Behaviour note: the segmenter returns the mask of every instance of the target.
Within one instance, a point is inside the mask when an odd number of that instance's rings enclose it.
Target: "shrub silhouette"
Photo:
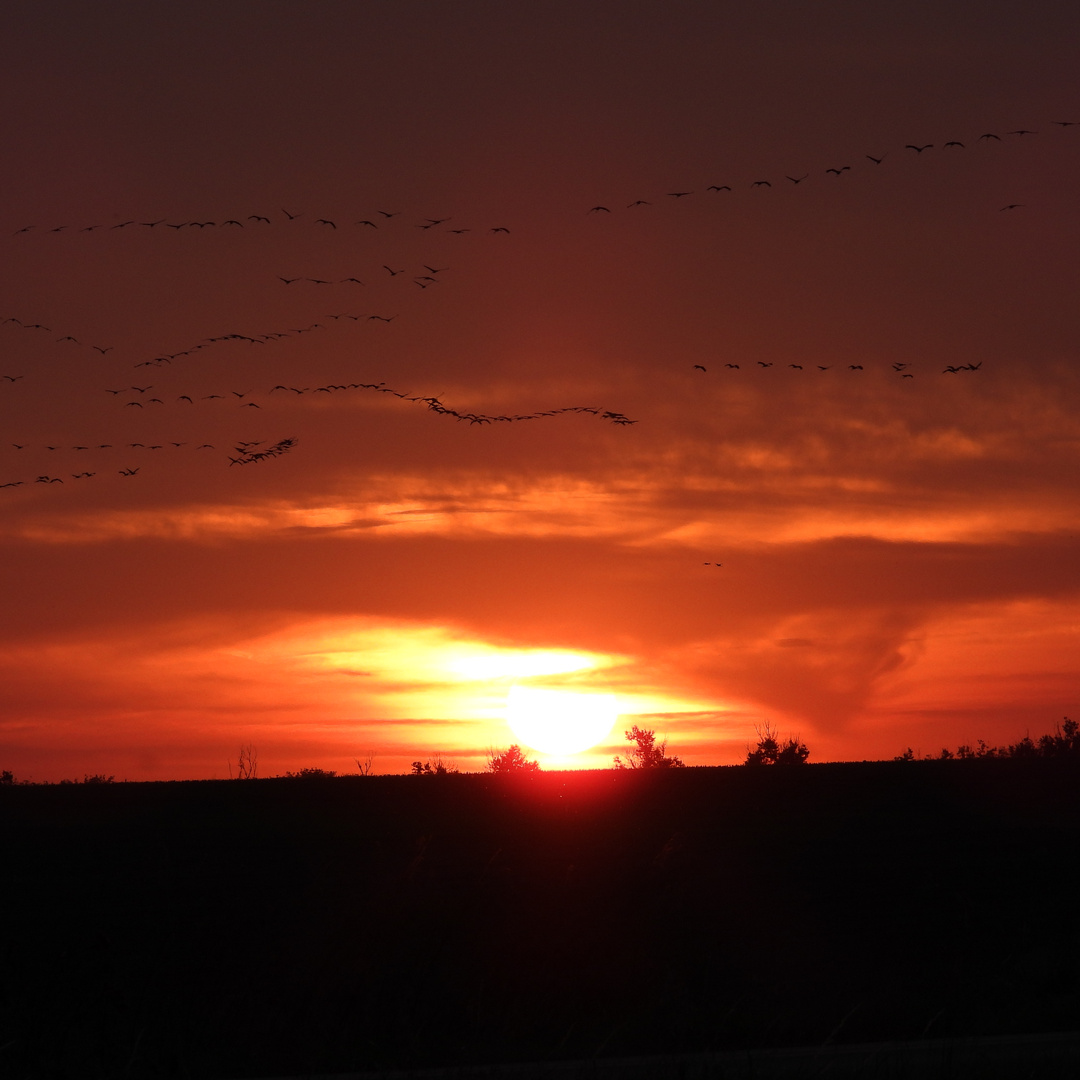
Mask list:
[[[15,783],[15,778],[13,772],[10,770],[3,770],[0,774],[0,785],[11,785]]]
[[[507,750],[501,753],[489,750],[487,771],[498,774],[513,773],[536,773],[540,771],[540,765],[524,753],[517,744],[512,744]]]
[[[809,752],[807,746],[794,736],[789,736],[786,742],[781,743],[770,723],[766,721],[761,727],[756,728],[758,739],[757,747],[748,751],[745,764],[752,765],[776,765],[803,764],[808,760]]]
[[[437,754],[426,762],[414,761],[411,766],[411,772],[415,775],[447,775],[459,772],[458,768],[452,763],[443,761],[441,754]]]
[[[280,778],[295,779],[319,779],[335,777],[338,774],[333,770],[327,770],[316,767],[305,767],[295,772],[288,771]]]
[[[614,768],[619,769],[647,769],[681,767],[685,765],[677,755],[668,756],[666,752],[667,740],[656,742],[655,732],[633,725],[630,731],[624,731],[625,738],[635,746],[627,753],[625,762],[618,754],[614,759]]]

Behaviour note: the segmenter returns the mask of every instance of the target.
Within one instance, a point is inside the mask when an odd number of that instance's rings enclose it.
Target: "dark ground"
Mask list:
[[[534,1061],[1080,1030],[1080,766],[1060,760],[978,760],[543,774],[529,779],[478,775],[0,787],[2,938],[0,961],[0,1062],[9,1077],[274,1076],[510,1061]]]

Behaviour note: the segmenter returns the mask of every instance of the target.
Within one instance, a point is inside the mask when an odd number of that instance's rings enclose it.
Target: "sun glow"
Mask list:
[[[516,684],[511,687],[507,697],[506,713],[509,726],[522,743],[543,753],[562,756],[578,753],[595,745],[605,738],[614,726],[618,713],[616,698],[613,694],[575,692],[531,687]]]
[[[503,650],[493,649],[482,651],[480,647],[473,645],[468,655],[456,657],[447,663],[447,667],[464,678],[472,680],[482,680],[566,674],[595,667],[597,662],[595,658],[572,652],[552,650]]]

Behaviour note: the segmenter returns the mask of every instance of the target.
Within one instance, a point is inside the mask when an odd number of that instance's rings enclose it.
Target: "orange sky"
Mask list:
[[[101,771],[132,779],[226,776],[241,744],[255,744],[264,775],[311,765],[347,771],[372,752],[378,773],[439,753],[470,770],[513,740],[504,712],[512,682],[615,695],[622,719],[595,752],[545,764],[607,765],[631,722],[655,729],[688,764],[735,763],[763,721],[806,740],[813,760],[857,759],[1038,734],[1078,708],[1078,273],[1080,106],[1074,87],[1080,16],[1053,4],[771,3],[352,3],[280,1],[256,5],[10,4],[2,18],[0,300],[0,654],[0,766],[40,781]],[[636,423],[581,412],[474,424],[371,388],[327,389],[365,383],[438,400],[456,412],[497,418],[588,405]],[[286,454],[236,467],[237,445],[298,440]]]

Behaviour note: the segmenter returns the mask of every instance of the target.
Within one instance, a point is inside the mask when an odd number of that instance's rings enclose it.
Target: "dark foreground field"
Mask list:
[[[521,1061],[544,1061],[1080,1030],[1080,768],[1062,761],[981,760],[678,770],[660,773],[549,773],[528,779],[469,775],[0,788],[3,940],[0,958],[0,1060],[7,1077],[273,1076]]]

